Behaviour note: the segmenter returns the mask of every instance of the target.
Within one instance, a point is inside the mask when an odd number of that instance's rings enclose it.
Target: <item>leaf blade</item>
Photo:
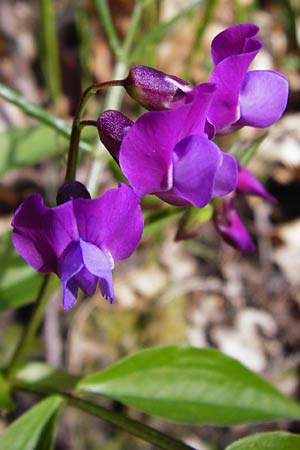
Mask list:
[[[290,399],[283,395],[267,382],[234,360],[213,349],[200,349],[184,346],[173,346],[145,350],[129,357],[102,372],[83,378],[78,385],[79,391],[105,395],[149,414],[161,417],[180,423],[208,423],[220,425],[271,420],[282,418],[290,419],[300,416],[300,407]]]

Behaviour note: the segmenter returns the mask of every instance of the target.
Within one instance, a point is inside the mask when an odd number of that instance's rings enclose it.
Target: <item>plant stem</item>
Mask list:
[[[110,46],[114,53],[117,58],[120,58],[122,54],[122,48],[119,41],[112,19],[108,5],[107,0],[95,0],[95,4],[104,29]]]
[[[129,54],[131,50],[135,35],[136,32],[141,18],[141,16],[145,2],[145,0],[140,0],[135,3],[135,4],[131,19],[130,26],[127,33],[122,49],[125,58],[128,59]]]
[[[87,88],[83,93],[80,101],[77,108],[73,122],[69,147],[66,176],[65,179],[71,181],[75,179],[78,159],[78,154],[80,138],[81,129],[82,129],[81,123],[82,117],[84,113],[89,98],[97,92],[108,87],[117,86],[122,86],[123,82],[122,80],[113,80],[93,85]]]
[[[132,435],[142,439],[145,441],[154,445],[161,449],[168,450],[195,450],[195,449],[161,432],[143,424],[121,414],[110,410],[99,405],[76,397],[69,394],[63,394],[64,398],[67,400],[69,405],[86,412],[103,420],[119,427]]]
[[[33,339],[40,324],[43,316],[45,307],[49,298],[50,282],[51,275],[49,274],[44,276],[34,307],[33,313],[27,326],[23,330],[19,343],[16,348],[13,355],[9,365],[6,371],[8,378],[11,378],[14,373],[22,361],[29,352]]]
[[[50,99],[53,104],[61,94],[61,77],[59,61],[58,41],[56,29],[54,5],[54,0],[40,0],[40,18],[41,22],[40,27],[40,33],[42,52],[41,50],[42,63],[46,84],[48,88]]]

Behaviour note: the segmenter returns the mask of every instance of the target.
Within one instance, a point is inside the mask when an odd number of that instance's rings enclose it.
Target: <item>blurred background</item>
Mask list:
[[[259,0],[211,1],[169,0],[137,2],[130,0],[112,0],[109,4],[117,36],[121,42],[126,38],[134,8],[137,3],[145,3],[130,55],[123,63],[107,38],[99,5],[102,0],[0,0],[0,82],[19,92],[23,97],[70,123],[82,90],[93,83],[112,79],[122,68],[124,77],[132,63],[149,65],[195,84],[207,81],[211,69],[210,44],[213,37],[224,28],[239,22],[255,22],[259,27],[264,46],[254,61],[254,69],[273,69],[284,73],[290,81],[290,96],[285,116],[268,130],[244,129],[217,142],[225,151],[235,146],[243,150],[248,148],[254,140],[262,141],[249,167],[262,181],[278,202],[275,206],[256,198],[239,199],[238,209],[257,245],[257,251],[251,256],[242,255],[220,240],[211,221],[202,224],[189,223],[188,233],[192,239],[175,242],[180,214],[163,214],[161,201],[146,198],[143,203],[149,221],[139,249],[130,259],[120,263],[114,271],[116,302],[111,306],[98,294],[91,298],[80,298],[75,308],[67,313],[62,311],[60,293],[54,289],[32,356],[74,373],[84,374],[104,367],[133,352],[146,347],[171,343],[189,343],[197,347],[212,346],[238,359],[250,368],[262,374],[288,395],[298,398],[300,391],[300,274],[300,3],[296,0]],[[67,140],[48,127],[38,122],[7,101],[0,99],[0,348],[1,365],[5,364],[30,313],[41,278],[22,262],[10,244],[10,223],[14,210],[32,192],[41,192],[49,205],[54,205],[56,193],[63,180],[66,160]],[[55,450],[149,450],[153,447],[81,412],[67,409],[61,417]],[[300,432],[300,422],[237,427],[181,426],[149,418],[133,411],[126,411],[129,415],[186,441],[202,450],[221,450],[234,439],[257,431],[283,429]],[[96,131],[88,129],[82,135],[93,149],[92,155],[83,151],[77,177],[98,194],[115,185],[120,176],[117,166],[99,144]],[[105,105],[120,105],[122,111],[134,120],[143,110],[122,92],[116,100],[100,94],[90,101],[86,117],[95,120]],[[35,398],[19,395],[17,415],[27,408]],[[0,429],[14,418],[11,414],[1,417]],[[115,410],[126,409],[117,403],[113,403]]]

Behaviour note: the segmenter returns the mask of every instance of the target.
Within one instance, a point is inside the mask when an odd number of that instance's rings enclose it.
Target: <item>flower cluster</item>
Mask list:
[[[118,111],[107,110],[96,120],[100,139],[117,162],[130,185],[120,184],[118,188],[107,191],[101,198],[91,199],[84,186],[77,182],[64,184],[58,195],[58,207],[48,209],[39,195],[30,196],[17,210],[12,223],[14,245],[22,257],[39,272],[46,273],[55,272],[61,280],[63,293],[63,305],[65,309],[71,308],[76,302],[78,287],[88,295],[93,295],[98,285],[103,296],[113,301],[112,269],[118,260],[129,257],[134,251],[140,240],[143,228],[143,220],[139,201],[145,194],[154,194],[167,203],[177,206],[193,206],[202,208],[215,198],[220,198],[216,203],[215,222],[217,229],[226,242],[243,251],[253,251],[254,243],[242,223],[234,207],[234,198],[239,194],[258,195],[268,200],[275,201],[251,173],[240,166],[234,156],[221,150],[213,140],[216,135],[232,133],[243,126],[266,127],[278,120],[285,110],[288,94],[288,82],[284,75],[268,70],[248,71],[249,66],[263,45],[257,37],[258,27],[252,24],[240,24],[229,28],[215,37],[211,49],[214,66],[208,82],[193,87],[183,80],[145,66],[133,66],[122,85],[131,96],[148,110],[134,122]]]

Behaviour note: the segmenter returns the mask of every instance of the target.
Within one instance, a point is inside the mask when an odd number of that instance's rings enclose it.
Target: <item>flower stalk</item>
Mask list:
[[[123,80],[114,80],[92,85],[83,92],[82,96],[77,108],[73,122],[72,127],[69,149],[66,174],[65,181],[71,181],[75,180],[76,174],[76,169],[78,161],[78,157],[80,137],[81,131],[83,127],[86,123],[84,121],[81,123],[83,115],[85,111],[87,103],[91,96],[95,94],[99,91],[106,88],[114,86],[123,86]]]

